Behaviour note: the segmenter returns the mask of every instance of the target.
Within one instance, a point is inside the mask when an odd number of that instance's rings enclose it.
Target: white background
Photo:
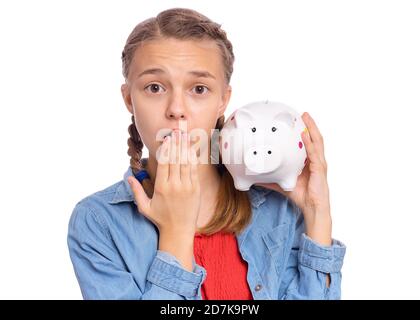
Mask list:
[[[128,35],[137,23],[165,9],[178,6],[196,9],[222,25],[233,44],[236,57],[232,82],[233,94],[226,116],[245,103],[263,99],[282,101],[301,111],[311,112],[325,139],[334,225],[333,236],[348,246],[343,269],[342,299],[420,299],[419,200],[419,136],[418,121],[420,102],[420,4],[414,1],[245,1],[2,1],[0,5],[0,137],[1,145],[0,188],[0,299],[80,299],[81,295],[68,253],[66,240],[68,219],[77,201],[120,180],[129,164],[127,153],[128,126],[131,121],[120,94],[121,76],[121,51]]]

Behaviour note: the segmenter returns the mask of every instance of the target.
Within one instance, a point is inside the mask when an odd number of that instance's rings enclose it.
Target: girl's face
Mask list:
[[[195,41],[167,38],[157,40],[147,41],[137,48],[130,66],[129,74],[126,83],[122,85],[121,89],[126,106],[130,113],[134,114],[137,128],[143,142],[148,149],[151,156],[155,158],[157,150],[161,143],[160,134],[168,134],[171,129],[178,128],[196,132],[200,129],[205,130],[208,140],[204,142],[208,145],[211,135],[211,131],[215,126],[217,120],[224,112],[231,96],[231,87],[227,85],[224,76],[224,67],[220,51],[215,41],[207,40]],[[205,141],[200,140],[200,145]]]

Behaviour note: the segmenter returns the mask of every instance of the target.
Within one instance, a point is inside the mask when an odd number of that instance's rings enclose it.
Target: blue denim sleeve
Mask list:
[[[177,293],[177,295],[185,298],[185,300],[201,300],[201,295],[200,288],[206,277],[206,273],[205,269],[193,261],[193,271],[191,272],[183,268],[177,259],[172,255],[159,249],[155,258],[151,266],[147,275],[147,279],[149,283],[150,288],[155,288],[155,290],[149,290],[147,293],[147,299],[171,299],[169,298],[161,297],[166,295],[164,290]]]
[[[341,298],[341,281],[342,277],[341,270],[343,263],[346,250],[346,246],[340,241],[333,239],[331,246],[324,246],[316,242],[306,235],[304,228],[303,214],[299,211],[297,227],[294,238],[294,243],[288,263],[288,276],[289,282],[282,299],[304,299],[327,300],[337,300]],[[330,284],[327,288],[327,275],[330,275]]]
[[[175,257],[166,252],[158,251],[147,272],[144,276],[146,280],[145,290],[140,289],[132,274],[128,271],[122,258],[113,242],[108,229],[103,219],[87,206],[80,203],[74,209],[69,223],[67,240],[70,256],[79,285],[84,299],[129,299],[133,300],[142,299],[197,300],[201,299],[200,288],[206,276],[205,269],[194,262],[194,271],[190,272],[182,267]]]

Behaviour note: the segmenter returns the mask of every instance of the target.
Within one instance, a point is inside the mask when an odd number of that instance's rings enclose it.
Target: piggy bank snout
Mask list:
[[[258,174],[268,173],[276,170],[280,166],[282,161],[282,157],[277,147],[276,149],[273,145],[263,145],[261,146],[255,146],[251,147],[245,152],[244,157],[244,163],[247,169],[253,173]]]

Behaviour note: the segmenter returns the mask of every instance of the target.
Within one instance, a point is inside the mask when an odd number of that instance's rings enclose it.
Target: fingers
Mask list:
[[[172,137],[171,147],[170,154],[169,175],[169,179],[170,181],[179,182],[180,180],[180,165],[179,161],[180,155],[179,157],[180,134],[179,130],[173,132]]]
[[[321,161],[315,148],[315,146],[311,139],[309,131],[306,131],[306,130],[301,133],[301,137],[303,141],[306,151],[308,157],[311,163],[320,163]]]
[[[307,132],[306,136],[308,136],[310,144],[308,142],[309,148],[310,148],[314,150],[317,155],[318,159],[322,164],[326,165],[326,163],[324,151],[324,141],[319,129],[316,124],[313,118],[306,112],[304,112],[302,116],[302,120],[303,120],[309,132],[309,135]],[[306,145],[305,143],[305,148],[307,148]]]
[[[190,182],[190,166],[188,157],[189,145],[189,141],[187,133],[183,132],[181,136],[181,140],[180,161],[180,177],[181,181]]]
[[[155,182],[155,186],[157,186],[168,183],[167,182],[169,177],[169,165],[170,155],[171,137],[167,136],[160,147],[159,152],[157,159],[158,164],[157,167]]]
[[[191,183],[193,178],[196,182],[198,179],[197,169],[198,159],[196,153],[192,147],[188,133],[182,133],[177,130],[170,136],[166,137],[161,147],[159,155],[157,172],[156,175],[155,187],[161,184],[167,184],[169,181],[178,183],[183,182]],[[190,173],[193,167],[194,172]]]
[[[198,176],[198,168],[199,160],[197,154],[197,150],[194,143],[193,145],[190,138],[189,150],[188,151],[188,156],[190,167],[191,184],[193,188],[197,188],[200,186],[200,182]]]
[[[135,177],[130,176],[128,179],[129,184],[134,196],[135,201],[137,205],[138,210],[146,216],[148,216],[150,207],[150,199],[145,192],[142,186],[139,182]]]
[[[310,132],[311,138],[313,142],[323,146],[323,138],[314,120],[309,114],[308,112],[305,112],[302,117],[302,118],[305,123],[307,127]]]
[[[199,186],[198,164],[199,162],[195,148],[190,146],[189,151],[188,155],[189,153],[190,170],[191,182],[193,188],[198,188]]]

